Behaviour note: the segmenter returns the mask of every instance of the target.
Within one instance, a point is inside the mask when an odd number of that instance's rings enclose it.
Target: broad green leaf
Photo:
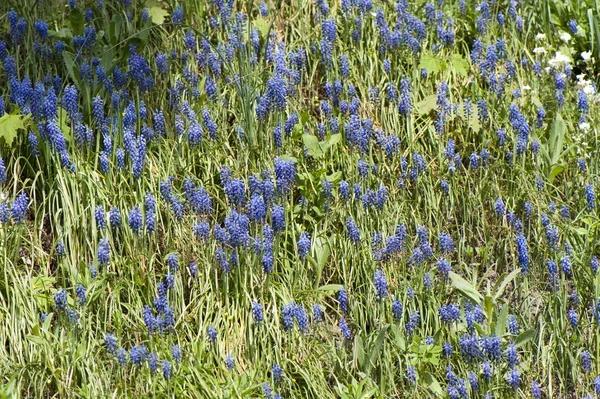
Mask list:
[[[33,288],[36,292],[43,291],[44,291],[50,288],[51,288],[55,281],[55,277],[43,276],[37,276],[32,279],[32,282]]]
[[[364,369],[366,360],[366,353],[364,349],[364,345],[362,339],[358,334],[355,338],[354,343],[355,356],[358,362],[359,367],[360,369]]]
[[[521,271],[520,269],[516,269],[511,272],[511,273],[507,275],[501,283],[499,287],[494,291],[496,291],[493,297],[494,301],[497,301],[502,295],[507,286]]]
[[[308,121],[310,117],[309,113],[307,111],[303,111],[300,116],[300,121],[302,125],[306,124]]]
[[[264,18],[260,18],[256,20],[255,20],[254,24],[256,28],[259,32],[262,38],[266,38],[269,32],[270,26],[270,25]]]
[[[64,50],[63,55],[63,59],[69,75],[74,82],[79,82],[78,75],[76,75],[75,64],[75,59],[72,54],[71,54]]]
[[[518,336],[515,341],[515,345],[517,348],[523,345],[528,342],[534,338],[535,338],[537,332],[534,328],[529,330],[525,331]]]
[[[382,352],[387,330],[389,325],[385,325],[380,331],[371,350],[369,358],[369,362],[366,366],[367,373],[369,372],[380,356]]]
[[[333,174],[327,176],[326,179],[331,182],[334,186],[338,184],[340,181],[342,177],[342,175],[341,171],[339,171],[332,173]]]
[[[154,24],[159,25],[164,24],[165,20],[169,15],[168,11],[159,6],[153,6],[149,8],[148,7],[148,12],[151,19]]]
[[[427,114],[429,113],[436,108],[437,100],[437,94],[433,94],[426,97],[422,100],[417,103],[416,103],[415,107],[418,114],[421,115]]]
[[[450,273],[450,278],[452,282],[452,286],[468,298],[472,300],[476,303],[481,303],[483,297],[472,284],[459,275],[453,272]]]
[[[35,335],[28,334],[25,338],[29,341],[37,345],[42,345],[45,343],[45,339],[43,337]]]
[[[564,138],[566,127],[565,123],[560,113],[557,113],[552,125],[550,129],[550,133],[549,142],[550,146],[549,151],[551,155],[551,165],[557,164],[562,153]]]
[[[302,137],[304,145],[308,150],[308,155],[309,155],[315,158],[319,158],[323,156],[324,152],[321,146],[317,137],[313,135],[309,134],[304,134]]]
[[[553,166],[550,173],[549,178],[550,183],[552,183],[556,176],[563,172],[565,169],[566,168],[562,165],[556,165],[554,166]]]
[[[423,374],[423,378],[428,387],[433,393],[439,397],[443,397],[445,394],[444,390],[443,390],[435,376],[428,372],[424,372]]]
[[[53,38],[55,38],[63,40],[71,40],[73,37],[73,33],[71,29],[65,27],[57,31],[53,31],[49,32],[49,36]]]
[[[472,113],[469,119],[468,125],[474,132],[479,133],[481,126],[479,119],[478,112],[473,112],[475,113]]]
[[[16,137],[19,130],[25,130],[24,121],[29,117],[22,118],[22,115],[18,114],[6,114],[0,118],[0,137],[4,138],[6,144],[10,147]]]
[[[323,148],[325,151],[330,148],[334,146],[341,141],[341,134],[337,133],[339,134],[334,134],[330,136],[328,140],[324,143],[321,145],[325,148]]]
[[[76,8],[75,8],[70,12],[69,16],[69,20],[73,31],[76,35],[82,35],[84,32],[85,22],[83,14]]]
[[[331,291],[335,292],[340,291],[343,287],[343,285],[339,284],[328,284],[318,288],[319,291],[323,291],[326,292]]]
[[[419,65],[419,69],[426,69],[429,74],[433,74],[439,72],[442,68],[442,63],[440,59],[431,54],[424,54],[421,58]]]
[[[462,76],[468,76],[469,64],[460,54],[453,54],[450,59],[450,62],[453,69],[456,73]]]
[[[505,334],[508,317],[508,305],[504,304],[502,308],[501,312],[496,322],[495,331],[496,336],[501,336]]]
[[[68,122],[68,118],[67,113],[65,109],[61,107],[59,107],[58,112],[58,123],[61,130],[67,141],[70,141],[72,137],[70,124]]]

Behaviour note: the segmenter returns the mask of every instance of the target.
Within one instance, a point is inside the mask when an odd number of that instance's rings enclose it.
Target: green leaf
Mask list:
[[[58,112],[58,120],[59,126],[64,135],[66,140],[70,141],[72,137],[70,124],[68,122],[68,118],[67,113],[65,109],[61,107],[59,107]]]
[[[469,64],[460,54],[453,54],[450,59],[450,62],[453,69],[456,73],[462,76],[468,76]]]
[[[366,372],[368,373],[381,355],[386,336],[387,328],[388,330],[388,325],[386,325],[380,331],[371,350],[368,363],[366,366]]]
[[[529,330],[525,331],[518,336],[515,341],[515,347],[519,347],[523,345],[531,340],[536,336],[537,332],[534,328]]]
[[[423,373],[423,378],[427,386],[433,393],[439,397],[443,397],[445,394],[438,381],[435,376],[428,372],[424,372],[426,373]]]
[[[433,74],[438,72],[442,70],[442,63],[440,59],[431,54],[424,54],[421,58],[419,65],[419,69],[423,69],[423,68],[427,70],[428,74]]]
[[[32,279],[33,290],[37,292],[44,291],[51,288],[55,281],[55,277],[43,276],[37,276]]]
[[[115,14],[112,19],[108,25],[108,29],[106,29],[108,33],[108,38],[112,46],[116,46],[119,41],[122,23],[122,20],[119,14]]]
[[[334,146],[341,141],[341,134],[337,133],[330,136],[328,140],[323,143],[324,151]]]
[[[557,164],[559,160],[561,155],[564,142],[564,138],[566,127],[565,123],[560,113],[557,113],[550,130],[549,145],[550,146],[549,151],[551,155],[551,160],[550,164],[553,165]]]
[[[415,105],[416,110],[419,115],[429,114],[430,112],[436,108],[437,100],[437,94],[433,94],[426,97]]]
[[[554,165],[556,166],[552,167],[549,177],[549,182],[552,183],[556,176],[563,172],[565,169],[566,168],[562,165]]]
[[[259,32],[261,36],[261,37],[266,38],[269,32],[270,26],[270,25],[264,18],[260,18],[256,20],[255,19],[254,24],[256,28]]]
[[[355,338],[354,344],[355,356],[358,362],[359,368],[362,369],[365,367],[366,355],[362,339],[358,334]]]
[[[343,287],[343,285],[339,284],[328,284],[318,288],[319,291],[327,292],[330,291],[336,292],[341,290]]]
[[[45,343],[45,339],[43,337],[29,334],[24,337],[29,341],[37,345],[42,345]]]
[[[315,158],[320,158],[325,154],[321,146],[317,137],[313,135],[309,134],[304,134],[302,137],[304,145],[308,150],[308,155],[309,155]]]
[[[49,32],[49,36],[53,38],[55,38],[63,40],[71,40],[73,37],[73,33],[71,29],[65,27],[57,31],[53,31]]]
[[[516,277],[521,271],[520,269],[516,269],[511,272],[511,273],[507,275],[501,283],[499,287],[495,290],[496,292],[493,297],[493,300],[496,301],[500,298],[509,283],[516,278]]]
[[[459,275],[453,272],[450,272],[450,278],[452,282],[452,286],[465,296],[470,299],[477,303],[481,303],[483,297],[472,284]]]
[[[501,336],[505,334],[508,317],[508,305],[504,304],[500,314],[496,322],[495,333],[497,336]]]
[[[169,15],[168,11],[159,6],[153,6],[148,8],[148,13],[151,19],[154,24],[159,25],[163,24],[165,20]]]
[[[70,12],[69,16],[69,20],[73,31],[76,35],[81,35],[85,32],[84,31],[85,22],[83,14],[76,8],[75,8]]]
[[[478,113],[477,112],[473,113],[472,113],[468,123],[469,127],[476,133],[479,133],[481,126],[479,119]]]
[[[29,117],[22,118],[21,114],[6,114],[0,118],[0,137],[4,139],[7,145],[10,147],[17,135],[19,129],[25,129],[24,123]]]
[[[79,80],[77,77],[75,69],[75,59],[72,54],[69,53],[65,51],[63,53],[63,59],[69,75],[73,81],[78,82]]]

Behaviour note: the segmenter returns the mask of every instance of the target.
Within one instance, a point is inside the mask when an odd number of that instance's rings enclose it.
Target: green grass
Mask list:
[[[480,389],[469,397],[530,398],[532,381],[538,381],[546,398],[593,395],[600,356],[599,326],[593,311],[600,296],[600,281],[589,265],[599,249],[597,209],[586,209],[585,184],[598,185],[597,95],[589,95],[588,131],[579,128],[577,73],[595,81],[598,60],[585,64],[579,53],[590,50],[598,59],[597,5],[590,1],[568,2],[528,1],[516,9],[526,23],[519,33],[504,0],[491,5],[492,19],[485,35],[478,35],[476,2],[469,2],[465,15],[450,0],[440,9],[454,20],[455,44],[440,48],[435,25],[429,25],[418,56],[406,47],[384,53],[374,14],[364,14],[358,43],[352,37],[357,9],[344,16],[339,1],[330,1],[330,16],[336,18],[338,35],[332,68],[325,68],[320,55],[321,26],[316,2],[299,0],[268,2],[270,16],[261,19],[257,1],[238,2],[235,10],[248,14],[248,24],[241,33],[247,47],[229,59],[221,52],[216,56],[223,64],[217,82],[219,101],[212,101],[205,92],[206,69],[197,68],[199,96],[182,93],[201,123],[204,108],[217,123],[217,140],[210,140],[205,126],[203,142],[195,148],[175,132],[175,116],[181,113],[169,104],[169,90],[185,78],[184,66],[196,66],[193,54],[201,49],[204,38],[216,54],[232,30],[210,27],[209,17],[219,17],[212,2],[132,2],[130,22],[120,1],[109,1],[101,11],[95,1],[77,1],[81,16],[62,1],[12,1],[0,6],[0,39],[10,43],[8,13],[10,7],[26,18],[28,30],[19,48],[9,47],[20,80],[29,75],[34,85],[48,74],[63,77],[59,100],[68,84],[78,87],[81,118],[96,133],[92,147],[78,148],[74,124],[61,109],[59,117],[76,173],[62,167],[60,158],[42,138],[38,123],[14,103],[6,111],[23,121],[25,129],[9,130],[0,118],[0,154],[8,171],[0,197],[10,205],[21,191],[31,198],[25,222],[0,223],[0,397],[261,397],[264,382],[287,398],[409,398],[448,397],[447,366],[451,365],[457,377],[467,380],[469,371],[478,374]],[[273,273],[267,275],[252,245],[238,251],[239,265],[226,275],[217,261],[217,242],[213,234],[204,242],[193,237],[192,225],[200,220],[221,224],[232,208],[218,175],[223,164],[246,183],[246,199],[250,198],[249,177],[272,169],[276,156],[297,160],[295,188],[274,201],[285,208],[286,230],[274,239]],[[148,143],[142,176],[135,180],[129,156],[122,171],[117,168],[116,148],[124,146],[122,123],[126,102],[115,108],[105,88],[80,77],[79,62],[97,56],[109,75],[116,66],[127,72],[131,43],[147,58],[156,84],[150,92],[141,92],[132,81],[126,86],[132,103],[145,102],[151,127],[155,109],[165,112],[166,136]],[[340,98],[349,102],[348,82],[356,87],[360,120],[370,119],[375,129],[398,136],[401,146],[391,158],[373,137],[363,154],[351,142],[344,128],[350,117],[333,106],[342,134],[317,140],[319,123],[329,123],[319,107],[326,98],[325,84],[340,78],[345,89]],[[480,361],[470,362],[460,353],[460,338],[468,332],[463,306],[470,301],[481,306],[486,317],[473,330],[479,336],[497,335],[518,347],[520,383],[516,391],[507,384],[510,368],[504,359],[496,363],[491,381],[483,380]],[[266,57],[270,34],[284,42],[287,53],[305,49],[306,66],[284,110],[259,121],[256,116],[257,96],[263,95],[275,70]],[[517,72],[500,97],[493,92],[469,56],[476,37],[487,47],[501,37]],[[168,297],[176,322],[170,333],[148,334],[141,310],[152,303],[169,268],[166,258],[172,252],[179,253],[179,269]],[[113,333],[126,351],[141,343],[173,366],[173,378],[165,379],[160,371],[151,374],[148,364],[120,366],[104,345],[105,333]],[[212,197],[213,212],[197,216],[187,202],[183,218],[177,219],[168,201],[160,196],[160,183],[173,176],[173,192],[183,199],[184,180],[189,177]],[[554,76],[547,71],[536,77],[530,64],[536,59],[546,64],[559,50],[572,56],[573,76],[566,83],[564,107],[557,107]],[[103,144],[99,126],[92,118],[92,98],[102,97],[106,115],[117,118],[108,174],[101,171],[99,154]],[[517,136],[510,127],[508,107],[515,102],[532,128],[529,141],[540,140],[541,152],[516,155]],[[402,223],[408,230],[405,251],[384,262],[376,262],[371,233],[381,232],[384,242]],[[343,202],[337,185],[342,180],[376,191],[384,184],[390,194],[383,208],[365,208],[355,195]],[[148,191],[157,198],[156,231],[136,234],[128,227],[128,211],[137,205],[145,212],[144,199]],[[529,272],[521,275],[514,228],[493,209],[499,197],[521,221],[529,252]],[[51,34],[48,44],[60,39],[67,43],[65,53],[46,62],[34,49],[36,19],[47,20]],[[309,313],[309,332],[283,330],[282,306],[294,301]],[[404,117],[386,97],[387,88],[410,78],[413,112]],[[98,40],[91,50],[76,51],[71,38],[83,32],[85,6],[92,8]],[[450,234],[457,249],[447,257],[454,273],[446,280],[437,274],[438,233]],[[436,132],[436,92],[443,81],[449,85],[448,101],[459,108],[449,115],[443,134]],[[435,255],[418,267],[409,263],[413,249],[418,247],[417,226],[426,226]],[[546,260],[554,259],[560,271],[566,242],[572,248],[570,277],[559,271],[557,290],[551,290]],[[100,229],[95,220],[96,206],[121,209],[121,229]],[[405,175],[401,188],[402,156],[412,168],[416,151],[426,159],[427,169],[415,182]],[[53,295],[62,287],[69,293],[69,307],[79,312],[79,323],[70,323],[65,312],[56,310]],[[295,111],[300,121],[277,149],[272,131]],[[561,234],[557,251],[548,248],[541,214],[546,212]],[[443,149],[452,137],[464,165],[450,174]],[[437,308],[450,302],[461,305],[461,321],[443,324]],[[378,268],[386,273],[390,296],[378,302],[373,277]],[[487,149],[492,154],[488,165],[469,169],[469,154]],[[185,65],[181,60],[187,28],[196,33],[196,46]],[[168,75],[159,74],[153,60],[158,51],[168,53],[171,65]],[[310,233],[312,246],[308,257],[299,257],[297,243],[302,230]],[[103,237],[110,243],[110,264],[98,266],[98,244]],[[381,7],[391,28],[397,15],[392,3],[375,1],[372,12]],[[142,8],[165,11],[166,20],[142,23]],[[248,37],[251,27],[259,29],[260,45],[255,66]],[[4,66],[0,66],[0,95],[8,105],[11,91]],[[575,19],[581,31],[565,44],[558,36]],[[358,246],[349,239],[346,224],[351,216],[362,234]],[[252,302],[263,303],[265,321],[259,325],[253,321]],[[425,1],[410,1],[409,10],[425,22]],[[391,298],[398,298],[405,308],[400,322],[393,319]],[[337,294],[343,286],[348,294],[348,314],[341,314]],[[35,157],[26,136],[30,130],[39,137],[40,157]],[[477,100],[486,99],[490,117],[484,121],[477,116]],[[407,333],[406,325],[415,310],[422,317],[414,334]],[[585,373],[580,362],[584,349],[592,355],[592,372]],[[378,167],[365,178],[359,177],[358,160]],[[348,55],[351,76],[341,79],[340,55]],[[171,24],[172,11],[183,4],[184,25]],[[325,321],[316,324],[311,310],[316,302],[325,310]],[[346,341],[337,324],[344,315],[353,336]],[[333,198],[325,198],[321,185],[324,178],[334,182]],[[515,337],[508,329],[508,316],[515,315],[521,330]],[[547,115],[541,127],[534,127],[537,109],[542,103]],[[76,285],[86,286],[87,303],[77,304]],[[283,381],[275,382],[270,369],[277,362],[283,370]],[[443,342],[451,342],[455,352],[449,359],[441,355]],[[495,132],[505,127],[508,144],[500,148]],[[251,222],[249,236],[263,237],[263,226]],[[569,325],[569,308],[580,316],[577,329]],[[170,350],[177,343],[184,359],[175,363]],[[406,377],[407,367],[414,366],[418,376],[414,385]],[[206,335],[210,324],[219,332],[214,345]],[[472,117],[464,117],[464,100],[472,101]],[[371,101],[369,89],[378,86],[380,102]],[[232,353],[236,369],[228,371],[224,360]],[[560,206],[569,206],[571,219],[560,218]],[[523,203],[532,203],[533,217],[525,217]],[[194,260],[199,274],[193,278],[187,266]],[[498,10],[506,16],[504,27],[495,22]],[[428,289],[422,280],[429,271],[434,285]],[[59,241],[65,245],[65,257],[56,256]],[[532,52],[542,45],[549,54],[543,57]],[[441,192],[441,180],[448,179],[449,194]],[[392,73],[385,73],[383,60],[391,61]],[[583,173],[576,164],[580,157],[587,162]],[[580,304],[572,304],[571,292],[578,292]],[[546,183],[541,191],[536,186],[537,175]],[[89,266],[96,265],[99,275],[93,279]],[[513,89],[521,89],[522,97],[513,100]],[[135,127],[139,134],[143,125],[138,116]],[[545,32],[545,42],[534,38]],[[549,213],[553,201],[558,209]]]

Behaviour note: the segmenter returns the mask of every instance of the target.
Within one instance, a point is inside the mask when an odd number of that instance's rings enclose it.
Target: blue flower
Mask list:
[[[377,296],[379,300],[381,300],[386,297],[387,297],[388,291],[388,286],[385,274],[381,269],[379,269],[375,271],[374,277],[374,281],[376,289],[376,296]]]
[[[111,354],[115,354],[117,350],[117,343],[116,338],[113,334],[109,333],[105,333],[105,346],[107,350],[107,352]]]
[[[581,355],[581,364],[582,368],[585,373],[590,373],[592,369],[592,365],[591,364],[592,358],[589,352],[590,351],[584,350]]]
[[[163,376],[166,380],[170,380],[172,377],[172,368],[170,362],[167,360],[163,360],[162,363],[162,370]]]
[[[511,343],[508,346],[506,350],[506,354],[505,354],[508,365],[512,368],[516,366],[517,365],[519,361],[518,356],[515,345]]]
[[[568,318],[571,325],[574,329],[577,328],[578,324],[578,315],[576,311],[572,308],[568,310]]]
[[[274,381],[277,383],[281,381],[283,377],[283,371],[279,364],[275,363],[272,368],[272,373]]]
[[[131,349],[129,354],[130,362],[134,365],[140,365],[146,360],[147,356],[147,349],[145,345],[134,345]]]
[[[181,351],[179,345],[175,344],[174,344],[171,351],[173,360],[177,363],[181,363]]]
[[[294,323],[295,313],[295,309],[296,305],[292,301],[292,303],[285,305],[283,305],[281,311],[284,331],[290,331],[293,329]]]
[[[232,355],[233,354],[228,354],[225,360],[225,364],[226,366],[229,370],[233,370],[235,366],[235,361]]]
[[[207,330],[208,339],[210,343],[215,343],[217,339],[217,332],[216,328],[212,325],[210,325]]]
[[[585,188],[586,193],[587,209],[591,210],[595,209],[595,193],[592,185],[590,184],[586,184],[586,190]]]
[[[298,241],[298,253],[301,258],[305,258],[309,253],[311,248],[311,240],[310,236],[307,232],[303,231],[300,236],[299,240]]]
[[[531,389],[532,397],[535,399],[540,399],[541,397],[541,391],[540,386],[538,382],[534,380],[535,381],[532,381]]]
[[[134,233],[139,233],[141,230],[143,226],[143,222],[142,213],[139,207],[140,206],[136,206],[130,210],[128,214],[129,225],[131,229]]]
[[[59,289],[54,295],[54,300],[56,309],[60,311],[63,311],[67,309],[67,294],[65,290],[63,289]]]
[[[259,325],[263,322],[264,318],[263,311],[263,306],[261,303],[257,302],[252,302],[252,311],[255,324]]]
[[[344,314],[348,312],[348,299],[347,294],[345,288],[342,287],[339,291],[338,294],[338,300],[340,308]]]
[[[113,207],[110,212],[109,217],[110,224],[112,229],[118,229],[120,226],[120,212],[118,208],[117,207]]]
[[[17,197],[11,206],[11,215],[15,223],[19,223],[23,221],[27,212],[29,204],[29,199],[27,193],[21,192]]]
[[[446,305],[442,305],[438,310],[438,315],[444,322],[449,324],[453,322],[457,322],[460,318],[460,310],[458,306],[451,303]]]
[[[95,214],[96,226],[100,229],[106,228],[106,222],[105,218],[104,209],[102,205],[97,205],[95,209]]]
[[[351,338],[351,331],[347,324],[347,323],[344,317],[342,317],[339,322],[339,327],[343,335],[346,340],[350,340]]]
[[[184,21],[184,12],[182,7],[180,6],[174,10],[174,11],[172,15],[172,23],[175,24],[182,24]]]
[[[303,306],[299,305],[296,305],[293,310],[294,318],[295,318],[298,325],[299,330],[303,332],[307,332],[308,330],[308,318],[305,310]]]
[[[515,368],[513,368],[510,372],[508,378],[508,382],[512,389],[515,391],[517,390],[520,383],[520,375],[519,371]]]
[[[444,342],[442,345],[442,353],[445,357],[449,357],[452,356],[453,352],[453,348],[451,343],[449,342]]]
[[[315,304],[313,308],[313,313],[314,321],[317,323],[322,322],[324,317],[324,313],[322,308],[319,304]]]
[[[347,223],[346,225],[348,232],[348,234],[350,238],[355,245],[358,245],[360,242],[360,231],[356,225],[352,217],[348,217]]]
[[[509,318],[508,323],[509,330],[512,335],[517,335],[519,332],[519,328],[516,317],[513,315],[512,314]]]
[[[402,317],[403,313],[403,308],[402,304],[400,300],[396,298],[395,297],[392,303],[392,314],[395,321],[399,321]]]
[[[528,253],[527,244],[525,237],[521,234],[519,234],[516,241],[517,245],[519,263],[523,274],[527,274],[529,262],[529,257]]]

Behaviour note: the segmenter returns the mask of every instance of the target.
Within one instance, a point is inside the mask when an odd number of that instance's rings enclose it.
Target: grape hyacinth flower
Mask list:
[[[305,258],[309,253],[311,248],[311,241],[310,236],[307,232],[303,231],[300,236],[299,240],[298,241],[298,253],[301,258]]]
[[[376,289],[376,295],[379,301],[387,297],[388,291],[388,286],[385,274],[381,269],[375,270],[374,281]]]

